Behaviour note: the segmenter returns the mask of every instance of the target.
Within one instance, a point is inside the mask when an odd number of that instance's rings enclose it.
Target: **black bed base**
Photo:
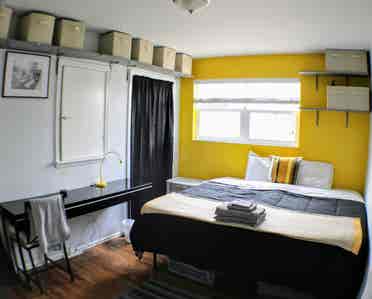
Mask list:
[[[147,214],[138,218],[133,227],[130,236],[134,250],[138,252],[152,252],[169,256],[177,260],[194,266],[203,269],[211,270],[238,281],[244,281],[249,284],[261,281],[277,285],[282,285],[311,294],[317,298],[326,299],[356,299],[364,275],[367,252],[367,242],[364,243],[360,252],[357,256],[343,249],[334,246],[293,239],[277,235],[211,224],[174,216],[155,214]]]

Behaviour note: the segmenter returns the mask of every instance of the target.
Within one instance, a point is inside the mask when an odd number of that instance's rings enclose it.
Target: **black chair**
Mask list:
[[[32,220],[31,205],[29,201],[25,201],[25,207],[26,221],[22,228],[9,227],[10,234],[11,248],[13,252],[14,263],[17,270],[23,274],[29,287],[32,289],[31,282],[35,283],[43,294],[44,292],[44,288],[40,277],[40,273],[50,270],[50,266],[57,267],[69,274],[71,282],[75,281],[67,251],[65,242],[61,243],[64,256],[63,260],[57,261],[53,260],[44,253],[44,265],[37,268],[35,262],[32,252],[33,249],[40,247],[39,241],[37,236],[31,239],[30,224]],[[32,268],[31,270],[27,270],[25,259],[23,254],[23,250],[26,251],[30,260]],[[17,245],[22,267],[21,269],[17,261],[17,257],[15,245]],[[63,201],[67,195],[67,191],[61,191],[60,193],[52,194],[50,195],[58,195],[60,194]],[[64,260],[65,262],[65,268],[59,263]]]

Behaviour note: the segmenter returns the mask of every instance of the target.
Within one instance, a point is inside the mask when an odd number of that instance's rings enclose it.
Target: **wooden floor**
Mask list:
[[[100,245],[89,250],[83,254],[71,260],[72,267],[76,278],[73,283],[69,283],[69,276],[61,270],[55,268],[48,271],[48,275],[43,279],[47,279],[47,293],[42,296],[36,287],[32,292],[19,285],[7,289],[6,299],[90,299],[96,298],[103,299],[116,299],[132,286],[140,283],[148,278],[151,272],[152,266],[152,255],[146,253],[140,263],[134,254],[130,245],[123,246],[117,242],[122,243],[122,240],[118,239],[113,241]]]
[[[152,272],[152,255],[147,253],[140,262],[133,252],[131,246],[126,243],[124,239],[119,238],[90,249],[83,254],[71,260],[72,267],[75,275],[75,281],[70,283],[68,274],[56,268],[49,270],[43,278],[47,282],[46,294],[41,295],[39,290],[35,286],[32,291],[22,286],[18,283],[11,283],[12,279],[0,285],[0,299],[115,299],[134,286],[139,285],[146,280],[152,275],[156,278],[162,278],[166,275],[166,280],[175,286],[180,283],[184,286],[184,281],[163,271]],[[282,288],[276,290],[271,286],[263,286],[262,291],[256,295],[250,296],[234,296],[234,298],[254,299],[311,299],[312,297],[304,296]],[[231,295],[226,295],[209,288],[204,288],[199,285],[194,285],[193,289],[198,293],[206,295],[210,298],[218,298],[229,299],[233,298]],[[166,262],[165,258],[159,257],[160,266]],[[189,279],[186,286],[191,287]],[[4,277],[0,276],[0,280],[5,281]]]

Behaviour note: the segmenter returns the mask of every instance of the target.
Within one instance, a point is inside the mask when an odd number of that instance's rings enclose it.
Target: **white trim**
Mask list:
[[[146,70],[134,67],[127,66],[130,73],[130,80],[135,75],[148,77],[149,78],[157,80],[169,81],[170,82],[175,83],[178,79],[173,76],[162,74]]]
[[[227,78],[225,79],[211,79],[201,80],[203,79],[198,80],[194,80],[194,84],[198,84],[223,83],[240,83],[242,82],[259,83],[299,83],[302,81],[298,78]]]
[[[173,151],[173,170],[172,177],[176,177],[178,176],[179,164],[179,136],[180,114],[180,81],[181,80],[177,79],[174,86],[174,130]]]
[[[298,104],[300,103],[300,99],[292,100],[269,99],[239,98],[240,99],[218,98],[211,98],[207,99],[194,99],[194,103],[198,104],[199,103],[229,103],[240,104],[238,103],[247,104],[279,104],[283,105],[292,104]]]
[[[76,248],[73,253],[69,253],[73,256],[79,255],[83,253],[87,250],[91,248],[99,245],[104,243],[108,241],[119,237],[122,236],[122,232],[120,231],[118,232],[117,232],[102,238],[91,242],[83,245]]]
[[[65,65],[78,68],[90,69],[105,72],[105,94],[104,117],[104,131],[103,154],[107,151],[109,142],[108,137],[109,127],[109,105],[110,97],[109,92],[111,68],[109,64],[90,60],[59,57],[56,63],[57,70],[55,94],[56,99],[55,130],[55,164],[57,168],[79,165],[83,163],[93,163],[101,160],[104,156],[89,156],[76,160],[65,161],[61,159],[61,122],[62,86],[63,72]]]
[[[200,138],[192,140],[195,142],[205,142],[224,143],[241,144],[245,144],[255,146],[268,146],[279,147],[294,148],[298,148],[299,146],[297,142],[287,142],[273,141],[255,140],[235,139],[222,138],[220,139],[216,138],[202,137]]]
[[[102,160],[103,157],[99,156],[100,157],[94,157],[76,160],[68,161],[56,161],[55,163],[55,167],[59,169],[62,168],[80,166],[90,164],[95,164]]]
[[[173,159],[173,172],[172,176],[174,177],[178,175],[178,167],[179,155],[178,151],[179,141],[179,128],[180,94],[180,84],[179,79],[172,76],[161,74],[138,68],[132,67],[128,67],[127,71],[128,73],[128,113],[127,118],[128,122],[127,129],[127,161],[128,161],[126,170],[127,172],[127,177],[130,178],[131,156],[130,150],[131,146],[131,122],[132,92],[132,88],[133,76],[137,75],[139,76],[143,76],[157,80],[169,81],[173,83],[174,122]]]

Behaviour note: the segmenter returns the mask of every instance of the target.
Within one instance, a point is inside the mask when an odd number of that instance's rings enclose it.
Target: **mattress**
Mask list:
[[[300,194],[304,197],[338,199],[343,203],[356,203],[363,208],[358,212],[363,235],[358,255],[335,245],[294,238],[283,235],[246,229],[239,227],[230,227],[201,221],[178,215],[172,215],[160,212],[145,214],[138,219],[134,225],[131,234],[134,250],[155,252],[168,255],[178,260],[206,269],[228,273],[233,273],[239,268],[247,269],[245,276],[248,281],[265,281],[293,286],[302,290],[314,291],[330,298],[354,298],[360,286],[363,276],[366,258],[366,242],[367,236],[364,205],[362,196],[356,192],[344,190],[328,190],[296,186],[238,180],[230,178],[224,178],[213,181],[258,190],[278,190]]]

